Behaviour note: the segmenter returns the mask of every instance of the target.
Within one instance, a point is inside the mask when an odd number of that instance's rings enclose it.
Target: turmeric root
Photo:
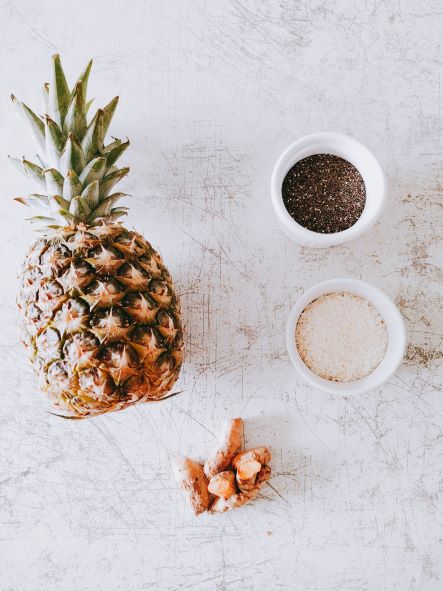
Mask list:
[[[211,458],[205,462],[204,467],[205,475],[209,478],[223,471],[230,466],[233,456],[237,453],[241,446],[243,441],[243,420],[240,418],[236,418],[227,422],[225,426],[223,436],[219,446],[214,452]]]
[[[227,498],[217,497],[211,504],[208,510],[212,513],[219,513],[238,508],[250,501],[256,498],[263,484],[270,478],[271,470],[269,466],[264,465],[256,476],[256,481],[253,487],[250,491],[240,492]]]
[[[243,472],[237,471],[236,474],[236,479],[239,490],[242,492],[250,491],[254,488],[256,481],[256,476],[262,467],[260,463],[253,460],[251,460],[246,463],[247,465],[243,468]]]
[[[232,460],[232,466],[237,470],[242,470],[242,466],[247,462],[252,460],[258,462],[262,465],[270,464],[269,463],[271,459],[271,454],[268,448],[264,447],[258,447],[253,449],[241,452],[235,455]]]
[[[177,462],[175,468],[175,475],[182,488],[185,492],[195,515],[208,510],[212,513],[219,513],[240,507],[257,497],[262,486],[270,478],[271,470],[269,464],[272,455],[267,447],[258,447],[247,451],[239,452],[243,441],[243,421],[240,417],[228,421],[225,425],[221,442],[210,458],[202,465],[188,458],[180,458]]]
[[[210,501],[210,497],[208,489],[208,482],[203,470],[202,465],[186,457],[180,457],[176,462],[174,469],[176,480],[180,483],[181,487],[186,494],[190,505],[193,511],[196,516],[202,513],[208,509]]]
[[[208,489],[210,493],[219,497],[227,498],[235,494],[237,491],[235,483],[235,475],[233,471],[224,471],[212,476],[209,482]]]
[[[236,478],[238,486],[241,492],[247,492],[254,489],[256,482],[256,476],[260,471],[263,465],[267,465],[271,458],[270,451],[265,447],[262,447],[238,453],[232,460],[232,465],[236,472]]]
[[[261,463],[255,460],[252,459],[243,461],[238,467],[237,470],[237,475],[238,479],[244,480],[248,480],[254,476],[260,471],[261,467]]]

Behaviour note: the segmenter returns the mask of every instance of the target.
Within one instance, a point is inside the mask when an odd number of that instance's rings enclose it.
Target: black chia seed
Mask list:
[[[315,232],[324,233],[336,233],[347,229],[354,225],[361,215],[363,211],[366,199],[366,192],[364,182],[358,170],[348,161],[340,157],[329,154],[315,154],[299,161],[287,172],[282,184],[282,194],[284,203],[288,212],[295,221],[304,227]]]

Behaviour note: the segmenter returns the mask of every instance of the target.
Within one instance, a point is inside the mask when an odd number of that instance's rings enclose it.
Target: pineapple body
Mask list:
[[[78,418],[124,408],[137,402],[159,400],[167,394],[176,380],[182,363],[182,334],[179,305],[170,276],[160,256],[140,234],[127,230],[119,223],[103,223],[92,227],[81,226],[61,229],[54,234],[40,239],[33,245],[25,261],[18,304],[23,316],[22,336],[34,367],[39,374],[41,389],[48,394],[55,406]]]

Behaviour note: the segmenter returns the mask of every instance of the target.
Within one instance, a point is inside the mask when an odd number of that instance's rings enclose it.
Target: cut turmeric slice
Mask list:
[[[244,424],[242,418],[235,418],[226,422],[221,440],[219,445],[208,460],[204,463],[204,471],[207,477],[210,478],[216,474],[225,470],[230,466],[232,458],[238,451],[242,445],[243,441],[243,434]]]
[[[211,478],[209,482],[208,489],[210,493],[215,495],[219,497],[227,498],[231,496],[237,492],[235,481],[235,475],[233,471],[222,471]]]

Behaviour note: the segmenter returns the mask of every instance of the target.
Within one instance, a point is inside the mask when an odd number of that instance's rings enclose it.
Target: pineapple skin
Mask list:
[[[123,409],[138,402],[158,401],[165,398],[178,377],[183,357],[183,334],[180,318],[180,308],[171,277],[160,256],[140,234],[126,229],[121,224],[102,221],[90,226],[83,224],[63,228],[36,241],[31,248],[24,262],[20,293],[17,302],[23,318],[22,340],[28,350],[33,367],[39,375],[40,387],[50,398],[61,414],[73,418],[81,418]]]

